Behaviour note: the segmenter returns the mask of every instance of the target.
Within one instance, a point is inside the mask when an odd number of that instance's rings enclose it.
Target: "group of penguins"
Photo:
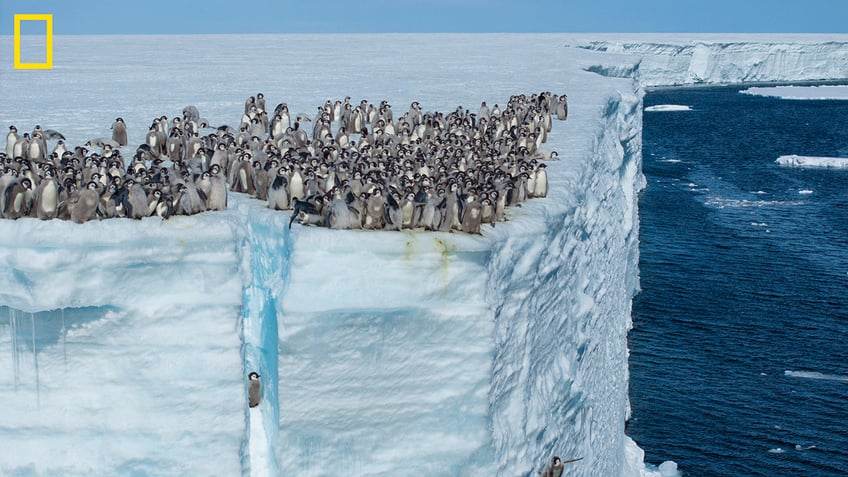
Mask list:
[[[558,154],[541,150],[555,119],[567,119],[567,97],[546,93],[512,96],[503,108],[483,102],[476,113],[460,106],[450,113],[424,112],[416,101],[397,120],[388,102],[351,104],[349,97],[319,106],[313,119],[302,113],[292,118],[285,102],[268,112],[262,92],[246,100],[239,128],[210,126],[193,105],[171,120],[164,116],[154,119],[144,141],[128,161],[120,150],[127,145],[127,126],[119,116],[112,126],[112,138],[98,138],[68,150],[60,133],[38,127],[20,136],[14,125],[9,129],[0,178],[0,216],[10,219],[29,217],[70,220],[79,223],[104,218],[188,215],[227,208],[227,191],[249,194],[276,210],[293,210],[288,227],[294,222],[338,229],[398,230],[420,229],[480,234],[481,225],[506,220],[505,209],[534,197],[546,197],[548,184],[544,160],[555,159]],[[47,143],[56,141],[50,153]]]

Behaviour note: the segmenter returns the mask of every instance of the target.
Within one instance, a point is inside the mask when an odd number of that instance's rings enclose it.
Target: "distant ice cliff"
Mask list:
[[[628,38],[620,35],[614,38],[595,39],[573,42],[574,46],[600,52],[627,54],[641,59],[636,71],[606,70],[607,74],[636,74],[644,87],[698,84],[730,84],[764,82],[791,82],[848,79],[848,39],[843,35],[829,37],[796,35],[633,35]]]

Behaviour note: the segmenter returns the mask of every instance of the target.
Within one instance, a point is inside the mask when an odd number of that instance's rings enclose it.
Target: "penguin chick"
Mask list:
[[[260,402],[261,392],[261,382],[259,381],[260,375],[254,371],[249,374],[249,392],[248,390],[249,406],[250,408],[254,408],[258,406]]]

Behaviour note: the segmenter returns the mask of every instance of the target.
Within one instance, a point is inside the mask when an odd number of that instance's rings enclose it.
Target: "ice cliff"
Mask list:
[[[627,335],[632,297],[638,290],[638,191],[645,185],[641,169],[642,90],[632,76],[654,85],[668,72],[628,53],[599,54],[613,45],[566,49],[576,38],[564,35],[330,36],[57,38],[56,63],[62,77],[4,71],[4,89],[42,92],[42,97],[2,95],[0,124],[45,123],[78,138],[95,137],[113,120],[115,103],[137,105],[122,116],[130,126],[193,102],[213,121],[230,121],[246,95],[263,89],[267,98],[311,106],[348,94],[406,104],[416,99],[432,110],[506,100],[509,94],[546,90],[569,94],[570,119],[555,125],[548,146],[562,157],[550,165],[551,194],[512,212],[509,223],[486,229],[482,237],[455,234],[334,231],[303,227],[287,228],[288,214],[270,211],[260,202],[233,194],[228,211],[172,219],[118,220],[77,224],[26,219],[0,222],[0,403],[1,472],[10,475],[394,475],[411,471],[436,476],[535,476],[552,454],[584,459],[569,466],[570,475],[636,476],[645,471],[641,451],[623,432],[628,413]],[[757,80],[782,79],[814,70],[844,79],[845,73],[793,61]],[[263,402],[251,411],[246,406],[246,374],[254,369],[263,376]],[[360,55],[333,56],[333,66],[346,74],[326,74],[327,56],[341,41],[352,51],[373,51],[365,72]],[[222,45],[253,54],[225,56],[226,68],[205,68],[201,78],[194,69],[222,51]],[[108,70],[88,67],[103,48],[123,51]],[[694,63],[663,52],[658,63],[683,73]],[[153,61],[161,61],[162,76],[136,81]],[[279,57],[262,66],[260,78],[251,57]],[[145,128],[131,126],[131,142],[139,143]],[[706,67],[715,81],[725,77],[719,65]],[[181,54],[167,54],[176,40]],[[748,74],[727,81],[752,80]]]
[[[637,74],[642,85],[646,87],[697,84],[728,84],[770,82],[791,82],[848,79],[848,39],[843,35],[819,36],[805,35],[709,35],[635,35],[588,39],[570,43],[575,46],[595,51],[633,55],[641,59],[636,72],[620,69],[607,72],[614,75],[626,75]]]

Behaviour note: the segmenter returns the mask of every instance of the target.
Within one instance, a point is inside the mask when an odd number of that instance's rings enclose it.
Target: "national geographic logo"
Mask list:
[[[14,14],[14,69],[53,69],[53,14]],[[46,38],[46,54],[44,63],[28,63],[22,62],[21,55],[21,26],[22,22],[35,22],[40,21],[45,22]]]

